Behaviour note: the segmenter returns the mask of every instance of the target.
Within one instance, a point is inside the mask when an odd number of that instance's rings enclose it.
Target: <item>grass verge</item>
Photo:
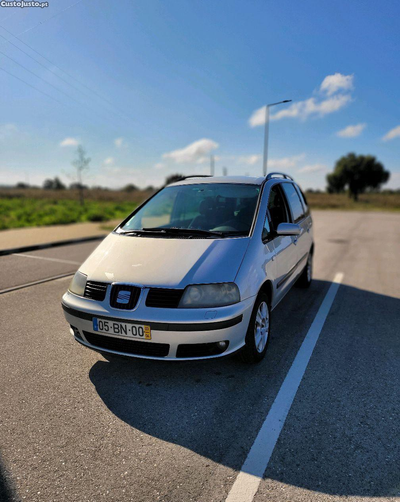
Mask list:
[[[0,198],[0,230],[25,227],[54,225],[67,224],[81,222],[103,222],[114,219],[123,219],[137,206],[137,202],[125,201],[116,202],[110,201],[96,201],[88,200],[83,207],[75,200],[62,199],[58,200],[46,199],[16,198]]]

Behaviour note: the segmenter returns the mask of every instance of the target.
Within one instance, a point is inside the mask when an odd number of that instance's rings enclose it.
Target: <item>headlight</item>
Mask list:
[[[69,286],[69,291],[77,295],[81,296],[85,295],[84,294],[87,278],[87,276],[78,271],[79,272],[76,272]]]
[[[179,307],[184,308],[199,308],[218,307],[230,305],[240,301],[240,297],[239,290],[236,284],[232,283],[222,283],[220,284],[194,285],[187,287],[183,295],[179,304]]]

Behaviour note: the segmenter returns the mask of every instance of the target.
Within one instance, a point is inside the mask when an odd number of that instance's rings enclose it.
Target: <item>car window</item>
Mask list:
[[[265,218],[264,225],[262,233],[262,239],[263,241],[267,239],[270,235],[271,234],[270,219],[269,211],[267,209],[267,213]]]
[[[285,201],[280,189],[279,190],[279,185],[274,185],[271,189],[268,202],[268,209],[271,221],[272,230],[276,230],[280,223],[284,223],[289,221],[288,218]]]
[[[282,183],[282,187],[283,189],[291,209],[293,217],[295,223],[301,220],[304,216],[303,207],[298,194],[293,184],[289,183]]]
[[[171,186],[165,188],[152,198],[129,219],[121,229],[128,231],[155,228],[194,229],[212,231],[225,232],[229,234],[248,235],[252,224],[260,191],[260,185],[216,183],[205,183],[201,184],[194,184]]]
[[[306,197],[301,189],[298,185],[295,185],[295,187],[303,204],[304,211],[307,216],[310,213]]]

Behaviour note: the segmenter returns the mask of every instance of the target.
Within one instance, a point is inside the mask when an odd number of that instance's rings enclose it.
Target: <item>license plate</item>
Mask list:
[[[151,331],[150,326],[127,323],[118,322],[106,320],[95,318],[93,318],[93,330],[100,333],[107,334],[117,335],[136,338],[141,339],[151,340]]]

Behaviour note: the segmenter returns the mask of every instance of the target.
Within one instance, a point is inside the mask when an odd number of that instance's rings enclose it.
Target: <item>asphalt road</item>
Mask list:
[[[107,359],[77,344],[70,335],[60,307],[60,299],[70,280],[69,276],[0,294],[0,449],[0,500],[59,501],[225,501],[286,377],[336,273],[344,275],[254,500],[280,502],[349,500],[354,501],[400,500],[400,425],[399,421],[400,355],[400,214],[376,213],[314,212],[316,250],[313,286],[308,291],[293,289],[273,313],[272,336],[268,356],[259,366],[246,366],[234,358],[195,363]],[[96,245],[89,243],[0,258],[0,291],[73,272]]]

